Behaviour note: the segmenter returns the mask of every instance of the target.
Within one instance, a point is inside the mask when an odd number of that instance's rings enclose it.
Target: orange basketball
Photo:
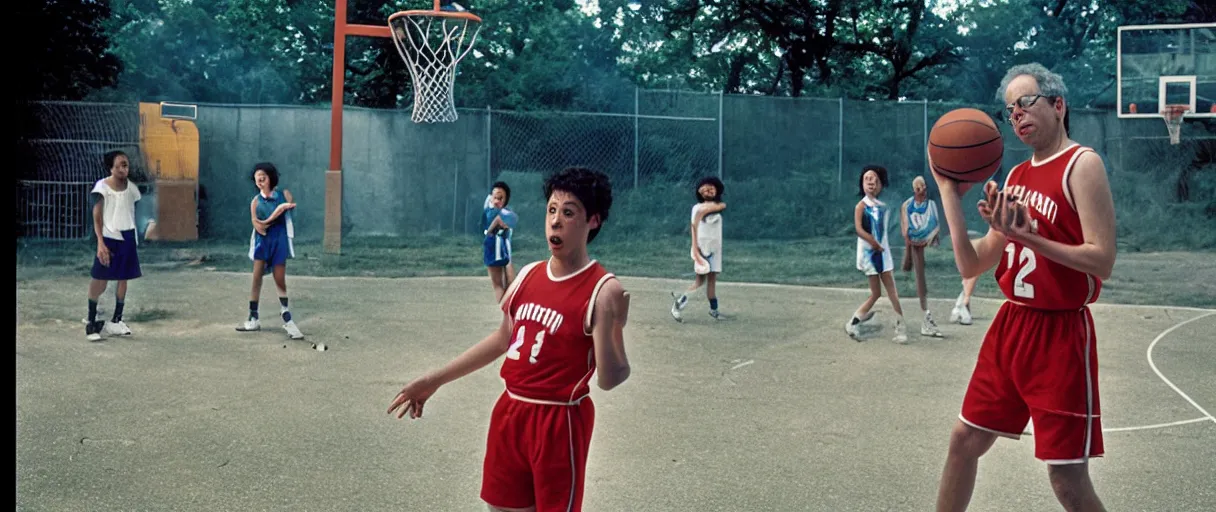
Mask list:
[[[930,131],[928,150],[934,172],[958,181],[976,183],[985,181],[994,175],[1000,168],[1003,154],[1003,140],[999,129],[988,114],[973,108],[960,108],[951,111],[939,118]]]

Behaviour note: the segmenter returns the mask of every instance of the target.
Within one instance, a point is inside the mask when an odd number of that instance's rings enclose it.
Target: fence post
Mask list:
[[[491,107],[487,105],[486,110],[487,114],[486,119],[485,133],[486,151],[486,187],[488,190],[492,182],[492,152],[491,123],[492,112]]]
[[[838,101],[838,184],[837,182],[838,188],[843,185],[843,140],[844,132],[843,128],[844,114],[844,98],[839,96]]]
[[[928,135],[927,98],[922,99],[923,111],[923,138],[922,151],[927,153]],[[929,170],[927,158],[927,154],[922,154],[923,158],[922,159],[923,163],[922,176],[928,176]]]
[[[719,154],[718,157],[718,178],[723,180],[723,154],[724,150],[723,145],[723,114],[724,90],[719,92],[718,133]]]
[[[633,184],[635,191],[638,187],[639,169],[639,117],[640,113],[639,106],[640,87],[635,86],[635,96],[634,129],[634,161],[633,165],[634,175],[634,184]]]

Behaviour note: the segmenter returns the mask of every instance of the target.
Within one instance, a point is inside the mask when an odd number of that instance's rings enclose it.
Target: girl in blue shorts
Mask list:
[[[514,279],[515,273],[511,259],[511,238],[518,219],[517,215],[507,207],[510,199],[510,188],[504,181],[494,183],[484,205],[481,226],[485,237],[483,241],[483,263],[487,268],[497,302],[500,301],[507,288]]]
[[[291,339],[303,339],[303,335],[293,320],[290,310],[285,279],[286,260],[294,256],[294,226],[291,212],[296,206],[289,190],[277,190],[280,174],[272,163],[265,162],[254,165],[253,178],[259,192],[250,203],[251,222],[254,230],[251,236],[249,256],[253,263],[253,278],[248,318],[237,331],[260,331],[258,307],[263,277],[267,273],[273,273],[281,307],[281,316],[284,322],[283,327]]]

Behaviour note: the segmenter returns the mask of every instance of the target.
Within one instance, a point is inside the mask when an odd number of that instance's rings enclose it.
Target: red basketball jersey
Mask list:
[[[1041,237],[1068,245],[1078,245],[1084,242],[1082,226],[1068,187],[1069,176],[1076,161],[1083,154],[1093,149],[1076,144],[1039,163],[1029,159],[1015,167],[1007,177],[1004,190],[1007,196],[1016,196],[1020,204],[1027,207],[1034,231]],[[1078,309],[1097,300],[1101,289],[1101,280],[1095,276],[1071,268],[1041,256],[1017,241],[1008,241],[1001,259],[995,268],[995,276],[1002,291],[1008,299],[1037,309],[1052,310]]]
[[[565,403],[574,402],[590,394],[589,381],[596,368],[592,335],[584,326],[589,324],[596,296],[604,283],[614,276],[595,261],[571,275],[555,279],[549,272],[548,260],[524,266],[515,281],[516,289],[505,297],[501,307],[513,321],[511,342],[500,372],[508,392],[526,400]]]

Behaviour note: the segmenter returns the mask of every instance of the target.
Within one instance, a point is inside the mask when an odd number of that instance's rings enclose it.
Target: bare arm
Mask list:
[[[425,402],[442,386],[488,365],[507,352],[512,323],[509,316],[504,312],[503,320],[498,329],[439,369],[427,373],[405,385],[390,404],[388,414],[396,414],[399,419],[408,414],[412,419],[422,417]]]
[[[938,181],[944,217],[949,229],[956,264],[963,278],[973,278],[993,267],[1000,259],[1006,240],[1003,234],[991,228],[986,235],[973,241],[969,239],[964,215],[962,210],[960,193],[955,182],[947,178],[938,177]],[[997,187],[996,182],[990,181],[984,186],[989,198],[994,197]]]
[[[908,203],[913,200],[910,198],[902,204],[900,209],[901,213],[901,225],[903,238],[904,238],[906,243],[911,243],[909,236],[909,220],[907,212]]]
[[[100,194],[96,194],[97,199],[93,208],[93,225],[98,245],[104,248],[103,235],[104,203],[104,197]]]
[[[621,384],[629,377],[631,370],[624,348],[623,329],[627,322],[629,303],[629,294],[623,288],[618,280],[610,279],[603,285],[594,304],[592,332],[597,370],[597,385],[604,390],[610,390]]]
[[[1072,197],[1079,215],[1083,234],[1083,242],[1078,245],[1069,245],[1046,239],[1033,232],[1029,225],[1008,231],[1010,237],[1020,241],[1036,253],[1075,270],[1093,275],[1103,279],[1109,279],[1116,259],[1115,211],[1107,174],[1099,156],[1088,151],[1078,159],[1070,176],[1068,185],[1073,192]]]

